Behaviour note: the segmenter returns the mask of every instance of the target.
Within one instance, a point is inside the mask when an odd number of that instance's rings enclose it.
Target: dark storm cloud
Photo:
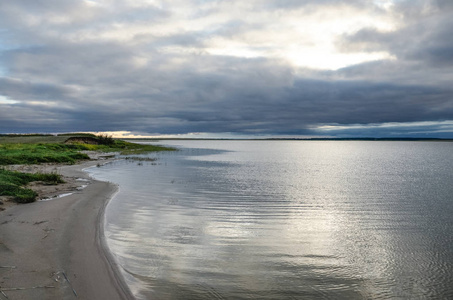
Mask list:
[[[209,52],[214,39],[228,39],[240,36],[252,46],[257,32],[273,26],[272,20],[251,19],[232,17],[218,7],[228,2],[216,1],[179,2],[181,6],[197,3],[201,8],[192,12],[184,22],[180,20],[185,12],[168,10],[168,5],[140,6],[139,2],[113,1],[104,6],[84,1],[21,1],[0,3],[0,24],[8,30],[0,32],[0,95],[19,103],[0,103],[0,132],[47,131],[128,131],[153,133],[228,132],[251,134],[320,134],[318,127],[327,125],[344,127],[362,125],[453,120],[452,55],[453,44],[449,38],[453,32],[452,6],[446,1],[429,1],[430,7],[422,6],[425,1],[399,2],[391,12],[405,23],[391,32],[367,27],[339,38],[337,46],[347,53],[385,51],[396,58],[360,64],[335,71],[320,71],[299,68],[279,58],[262,56],[248,58],[237,55],[213,55]],[[384,10],[365,1],[327,1],[271,1],[243,3],[262,11],[271,8],[292,11],[301,8],[312,11],[319,7],[347,6],[360,10],[371,9],[374,13],[383,14]],[[422,129],[406,128],[401,132],[412,134]],[[376,134],[384,130],[378,126],[367,131]],[[430,125],[429,129],[434,132],[441,127]]]
[[[221,131],[267,133],[293,133],[310,129],[310,125],[317,124],[330,124],[334,119],[337,124],[359,124],[393,122],[405,122],[422,121],[434,119],[451,119],[453,115],[453,107],[447,99],[453,96],[453,92],[421,87],[383,85],[358,82],[333,83],[318,81],[301,81],[296,82],[290,87],[274,90],[270,92],[263,91],[259,93],[249,94],[245,87],[229,95],[233,100],[223,101],[218,105],[213,104],[207,107],[196,107],[194,111],[180,111],[172,115],[177,119],[186,120],[197,129],[211,123],[210,131],[223,132]],[[439,110],[439,106],[445,109]]]

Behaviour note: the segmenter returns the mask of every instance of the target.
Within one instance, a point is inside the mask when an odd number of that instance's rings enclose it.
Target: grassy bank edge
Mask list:
[[[38,194],[31,189],[24,187],[26,185],[31,182],[41,181],[45,184],[49,184],[56,185],[54,184],[64,183],[64,181],[61,176],[61,175],[53,173],[25,173],[3,169],[0,169],[0,196],[8,196],[13,197],[13,200],[18,203],[27,203],[34,202]]]
[[[71,135],[66,134],[62,140],[60,136],[37,135],[29,136],[2,136],[0,139],[0,196],[10,196],[15,202],[22,203],[28,203],[36,200],[37,193],[30,189],[26,188],[27,184],[34,181],[39,181],[45,184],[58,184],[64,182],[60,174],[26,173],[6,170],[5,167],[9,165],[24,165],[48,163],[73,164],[83,160],[88,160],[89,156],[82,151],[111,152],[118,152],[125,155],[138,154],[160,151],[173,151],[177,149],[154,145],[138,144],[120,140],[116,140],[106,136],[84,135]],[[71,137],[74,142],[66,143]],[[89,140],[85,140],[88,136]]]

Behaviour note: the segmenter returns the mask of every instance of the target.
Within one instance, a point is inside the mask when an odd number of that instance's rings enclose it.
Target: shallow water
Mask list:
[[[121,190],[107,207],[105,227],[109,246],[123,268],[129,285],[138,299],[442,299],[453,298],[453,143],[422,142],[306,141],[169,141],[164,143],[178,146],[182,151],[149,155],[158,159],[153,162],[124,160],[90,170],[94,177],[118,183]]]

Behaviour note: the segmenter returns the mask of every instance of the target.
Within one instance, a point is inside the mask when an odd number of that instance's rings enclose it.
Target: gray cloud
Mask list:
[[[380,31],[375,28],[364,28],[356,33],[346,37],[339,46],[346,50],[380,51],[385,50],[395,55],[399,61],[423,62],[432,67],[450,67],[453,62],[453,42],[451,38],[453,31],[453,6],[451,2],[443,1],[400,1],[396,6],[394,13],[400,16],[407,24],[398,30],[387,32]]]
[[[386,51],[396,58],[364,63],[333,71],[302,69],[278,58],[261,56],[250,58],[228,55],[214,55],[209,52],[213,39],[226,39],[267,30],[274,23],[251,15],[249,19],[238,16],[230,17],[221,7],[225,2],[181,2],[181,6],[197,4],[201,6],[178,25],[182,12],[170,10],[167,6],[133,6],[127,1],[114,1],[108,7],[80,1],[22,1],[0,4],[0,24],[8,30],[0,32],[0,64],[6,71],[0,74],[0,95],[19,102],[15,104],[0,103],[0,132],[49,131],[126,131],[170,134],[196,132],[258,134],[323,134],[316,127],[325,125],[340,126],[378,124],[453,120],[452,57],[453,6],[447,1],[401,1],[389,12],[371,5],[369,1],[264,1],[255,10],[266,11],[270,7],[292,11],[303,7],[314,12],[319,5],[331,7],[346,6],[379,14],[392,14],[404,21],[395,31],[384,31],[367,26],[351,34],[343,35],[336,45],[346,53]],[[406,126],[401,132],[411,135],[422,129],[408,130]],[[384,130],[374,128],[369,134],[385,134]],[[431,133],[438,127],[430,124]],[[253,38],[249,37],[249,43],[253,47]],[[345,134],[340,130],[334,134]]]

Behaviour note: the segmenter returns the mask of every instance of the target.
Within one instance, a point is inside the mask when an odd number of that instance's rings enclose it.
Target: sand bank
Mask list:
[[[30,204],[12,205],[0,212],[0,290],[0,299],[34,299],[134,299],[119,274],[115,262],[107,250],[104,240],[102,223],[104,209],[108,201],[118,189],[115,185],[91,179],[82,169],[95,165],[99,161],[90,161],[82,164],[70,166],[23,166],[23,168],[37,168],[41,171],[55,171],[63,175],[67,183],[60,186],[36,186],[41,198],[51,198],[52,200],[35,202]],[[69,192],[73,194],[59,198],[52,198],[53,196]]]

